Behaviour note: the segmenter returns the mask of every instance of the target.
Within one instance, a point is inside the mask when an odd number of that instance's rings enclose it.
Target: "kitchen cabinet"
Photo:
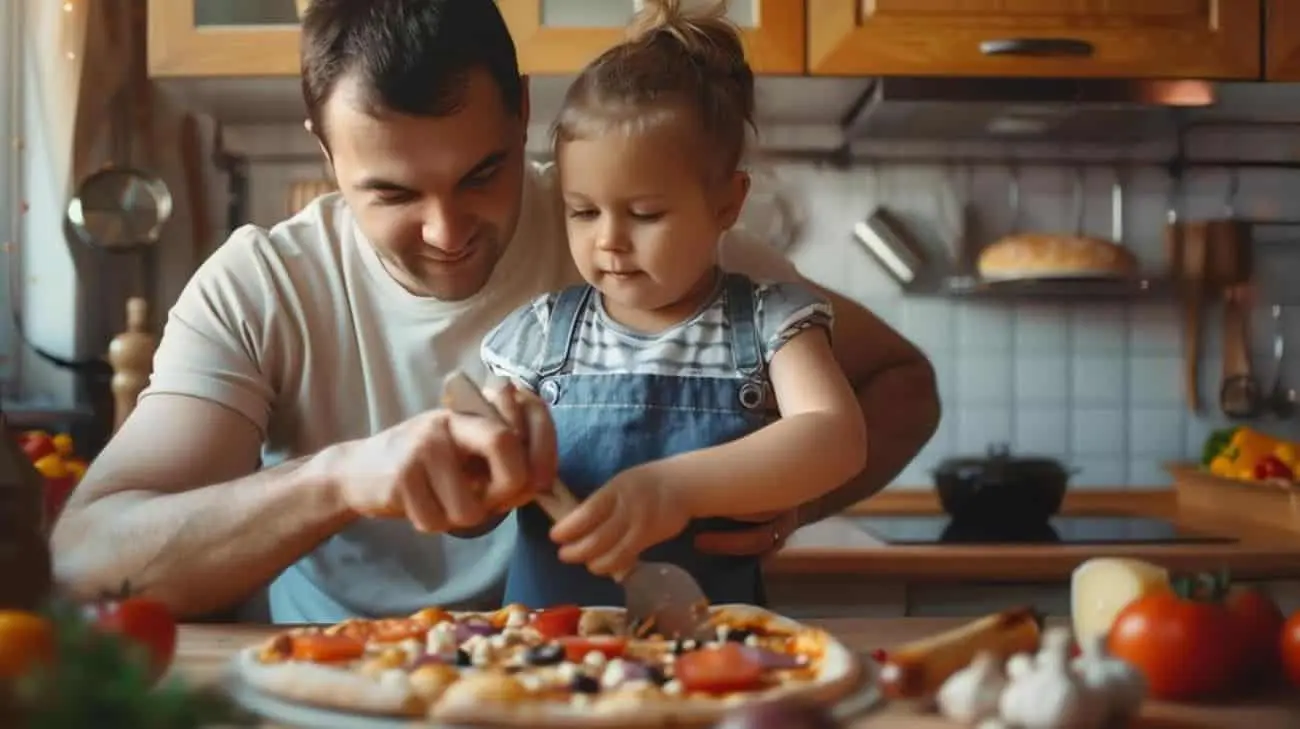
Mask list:
[[[619,42],[639,3],[635,0],[497,0],[515,40],[521,68],[528,74],[574,74],[606,49]],[[805,0],[735,0],[728,4],[728,16],[741,30],[749,61],[757,74],[801,74],[805,69]]]
[[[300,34],[295,0],[149,0],[149,72],[152,77],[294,76],[299,73]],[[624,28],[635,12],[638,0],[496,0],[515,40],[522,71],[531,74],[572,74],[623,37]],[[760,74],[802,74],[805,69],[805,0],[737,0],[728,4],[728,17],[740,27],[752,67]]]
[[[1265,75],[1268,80],[1277,81],[1300,81],[1300,5],[1294,0],[1266,0]]]
[[[148,70],[151,77],[201,77],[296,76],[299,72],[299,27],[295,0],[148,0]]]
[[[823,75],[922,75],[1050,77],[1184,77],[1253,79],[1261,76],[1261,0],[901,0],[806,0],[809,20],[808,41],[810,72]],[[1273,0],[1274,4],[1294,6],[1288,12],[1295,17],[1294,0]]]

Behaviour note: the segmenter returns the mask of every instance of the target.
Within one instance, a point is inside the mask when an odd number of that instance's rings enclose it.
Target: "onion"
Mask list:
[[[802,667],[804,663],[796,656],[767,649],[761,647],[744,645],[740,647],[750,659],[760,664],[764,669],[773,670],[784,670]]]
[[[489,623],[485,621],[471,619],[456,624],[455,637],[458,644],[463,643],[472,636],[477,635],[486,637],[496,633],[496,629]]]
[[[424,665],[446,665],[455,663],[455,658],[454,654],[450,655],[433,653],[422,653],[411,665],[412,670]]]

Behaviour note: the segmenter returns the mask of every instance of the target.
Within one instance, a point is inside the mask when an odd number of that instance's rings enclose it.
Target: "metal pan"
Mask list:
[[[173,199],[170,190],[163,180],[155,175],[132,167],[108,166],[89,175],[79,185],[66,210],[67,223],[82,243],[97,250],[118,253],[135,253],[142,247],[151,247],[160,240],[163,227],[172,215]]]

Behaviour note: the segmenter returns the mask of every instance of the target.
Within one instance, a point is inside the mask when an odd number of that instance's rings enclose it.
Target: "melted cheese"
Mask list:
[[[1083,562],[1073,571],[1071,581],[1071,611],[1075,640],[1082,646],[1095,637],[1106,635],[1121,610],[1136,599],[1171,588],[1168,570],[1141,560],[1125,558],[1095,558]]]

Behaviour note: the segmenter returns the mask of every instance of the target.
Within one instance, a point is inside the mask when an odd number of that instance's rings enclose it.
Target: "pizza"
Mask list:
[[[862,668],[854,654],[827,632],[752,606],[712,606],[704,640],[665,639],[649,626],[629,626],[623,609],[565,606],[536,610],[511,604],[492,612],[453,612],[430,607],[406,617],[349,620],[329,625],[286,628],[260,643],[242,648],[236,659],[236,673],[250,688],[275,697],[349,713],[425,718],[437,722],[493,726],[652,727],[711,724],[737,705],[785,697],[830,705],[862,685]]]

